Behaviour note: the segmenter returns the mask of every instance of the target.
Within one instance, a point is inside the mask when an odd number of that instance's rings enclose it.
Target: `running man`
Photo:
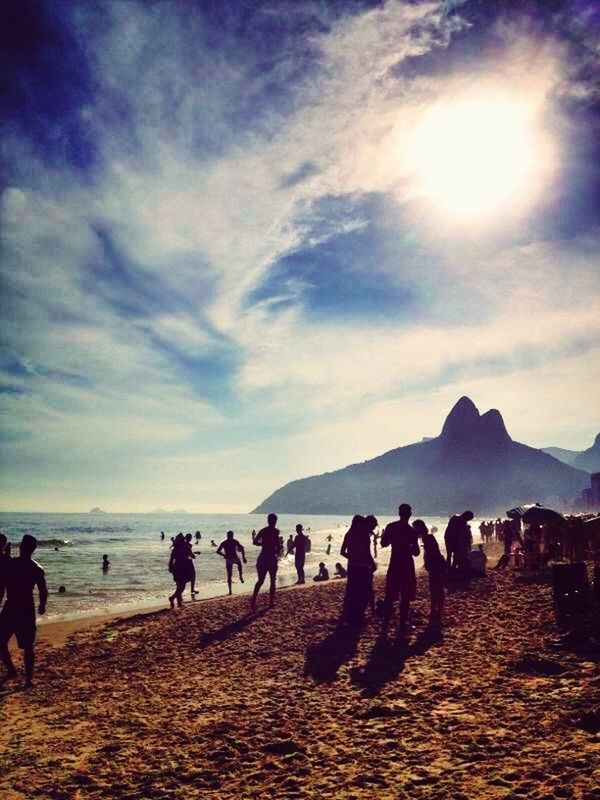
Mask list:
[[[232,574],[233,566],[237,564],[240,582],[244,584],[242,566],[238,553],[240,553],[244,564],[247,563],[243,546],[234,538],[234,532],[230,530],[226,535],[227,539],[220,543],[216,553],[224,557],[226,565],[227,581],[230,596],[232,593]]]
[[[36,634],[36,614],[33,591],[37,585],[39,596],[38,612],[41,616],[45,613],[48,594],[43,568],[31,558],[37,546],[37,538],[25,533],[19,547],[20,553],[19,557],[3,561],[0,577],[0,599],[6,593],[6,602],[0,614],[0,658],[7,670],[6,679],[15,678],[17,673],[8,649],[8,643],[12,636],[16,635],[18,645],[24,652],[26,687],[32,686],[35,657],[34,646]]]
[[[273,607],[274,603],[276,585],[277,557],[279,546],[279,530],[275,527],[277,522],[277,515],[272,513],[267,516],[268,525],[260,530],[257,534],[252,537],[253,544],[262,548],[257,560],[256,565],[258,577],[251,600],[251,610],[255,610],[257,596],[268,573],[270,580],[269,594],[270,598],[269,606]]]

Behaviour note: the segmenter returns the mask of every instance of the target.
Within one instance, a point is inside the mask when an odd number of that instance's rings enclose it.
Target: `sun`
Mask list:
[[[523,207],[541,187],[547,148],[545,137],[536,125],[534,109],[525,101],[505,95],[484,97],[443,98],[425,111],[416,126],[409,149],[409,165],[416,181],[418,193],[433,203],[441,213],[466,221],[484,220],[502,212]]]

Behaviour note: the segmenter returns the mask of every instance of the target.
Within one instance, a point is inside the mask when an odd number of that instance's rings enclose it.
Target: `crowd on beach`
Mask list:
[[[479,529],[482,542],[475,547],[470,523],[475,515],[469,510],[451,516],[444,532],[445,556],[441,551],[435,536],[437,528],[429,529],[421,518],[411,522],[412,508],[403,502],[398,509],[398,519],[387,524],[381,532],[375,515],[355,515],[343,539],[340,554],[348,564],[335,563],[334,578],[346,579],[346,590],[340,617],[340,623],[361,627],[368,607],[382,622],[382,630],[386,631],[398,603],[398,632],[403,635],[409,627],[411,603],[416,599],[416,581],[415,558],[423,552],[424,567],[428,575],[430,602],[429,625],[441,627],[446,587],[449,583],[469,580],[485,575],[487,562],[485,547],[499,542],[504,550],[494,569],[506,568],[510,563],[523,569],[538,569],[555,560],[581,561],[589,551],[596,562],[595,576],[600,583],[598,540],[589,538],[584,528],[585,519],[577,516],[564,518],[555,512],[546,520],[539,518],[524,526],[520,514],[480,522]],[[0,533],[0,606],[6,594],[6,600],[0,611],[0,659],[6,668],[5,681],[17,675],[8,647],[13,634],[24,654],[26,686],[32,684],[36,628],[35,587],[39,595],[38,615],[45,614],[48,595],[43,568],[32,558],[38,542],[34,536],[25,533],[19,546],[19,556],[13,557],[6,535]],[[252,533],[252,544],[260,549],[256,562],[257,579],[250,598],[251,613],[255,611],[258,596],[265,581],[269,576],[269,606],[274,604],[279,559],[293,557],[299,586],[306,582],[305,567],[306,555],[311,551],[311,541],[300,522],[286,541],[277,527],[277,514],[268,514],[266,527]],[[179,533],[171,539],[168,569],[176,586],[168,598],[171,608],[183,606],[183,593],[189,583],[191,599],[197,594],[194,562],[202,535],[196,530],[195,535]],[[210,542],[216,553],[224,559],[228,590],[231,595],[234,571],[244,583],[243,565],[247,564],[246,550],[230,529],[222,543]],[[391,549],[383,597],[376,600],[373,581],[378,547]],[[329,568],[322,560],[313,582],[330,581]],[[103,554],[101,571],[106,574],[111,567],[108,554]],[[330,556],[333,537],[328,534],[326,554]],[[159,536],[163,542],[166,536],[162,530]]]

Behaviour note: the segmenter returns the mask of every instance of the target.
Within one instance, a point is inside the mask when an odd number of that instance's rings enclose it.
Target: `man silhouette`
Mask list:
[[[36,585],[39,593],[39,603],[38,614],[44,615],[48,595],[43,568],[31,558],[37,546],[37,539],[25,533],[19,547],[20,553],[18,557],[3,562],[0,574],[0,598],[6,590],[6,602],[0,614],[0,658],[7,670],[6,679],[15,678],[17,673],[8,648],[8,643],[12,636],[16,635],[18,645],[24,652],[26,686],[31,686],[34,668],[34,645],[36,633],[36,614],[33,591]]]
[[[277,522],[277,515],[272,513],[267,517],[268,525],[260,530],[257,534],[252,536],[253,544],[262,548],[257,560],[256,565],[258,577],[251,600],[251,610],[255,610],[257,596],[268,572],[270,580],[269,594],[270,598],[269,607],[274,606],[277,566],[277,556],[279,548],[279,531],[275,526]]]
[[[230,530],[226,535],[226,539],[218,546],[216,553],[225,557],[227,581],[230,596],[232,593],[232,576],[233,566],[237,565],[240,581],[243,584],[243,575],[241,562],[238,553],[240,553],[244,563],[246,563],[245,551],[243,547],[234,537],[234,532]]]
[[[383,627],[386,629],[392,614],[394,602],[400,597],[400,605],[399,632],[404,632],[408,619],[411,601],[416,598],[416,577],[413,557],[420,554],[416,532],[409,523],[412,510],[410,505],[404,503],[399,506],[399,520],[388,524],[384,530],[381,539],[381,547],[391,546],[392,550],[386,578],[386,582]]]
[[[305,584],[305,572],[304,574],[305,556],[308,542],[308,538],[304,533],[302,524],[296,524],[296,535],[293,541],[292,550],[295,554],[295,566],[298,578],[297,583],[300,584]]]

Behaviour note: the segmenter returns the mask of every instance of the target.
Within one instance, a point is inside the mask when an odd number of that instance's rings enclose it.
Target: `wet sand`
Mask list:
[[[406,640],[396,638],[392,629],[386,642],[379,637],[379,622],[369,619],[359,638],[336,624],[345,585],[343,581],[278,592],[276,607],[266,611],[267,595],[260,596],[257,615],[248,616],[248,598],[236,597],[189,604],[181,611],[156,611],[114,620],[81,621],[44,626],[38,649],[38,672],[35,687],[27,693],[20,682],[6,684],[0,695],[0,796],[3,800],[111,798],[122,800],[210,798],[379,798],[399,800],[515,800],[519,798],[600,798],[600,737],[587,714],[600,706],[600,677],[594,654],[550,649],[557,633],[548,585],[522,581],[509,572],[490,576],[449,594],[442,635],[428,629],[426,577],[420,577],[414,630]]]

